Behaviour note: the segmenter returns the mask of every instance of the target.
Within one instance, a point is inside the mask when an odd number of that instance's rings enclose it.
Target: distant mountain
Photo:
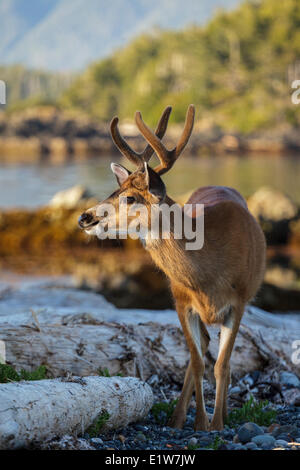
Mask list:
[[[90,62],[110,54],[113,49],[124,45],[134,36],[155,27],[176,29],[192,23],[201,24],[211,17],[217,7],[229,8],[238,4],[241,0],[109,0],[0,0],[0,29],[1,33],[0,54],[0,63],[5,64],[19,63],[28,67],[43,68],[53,70],[74,70],[82,68]]]

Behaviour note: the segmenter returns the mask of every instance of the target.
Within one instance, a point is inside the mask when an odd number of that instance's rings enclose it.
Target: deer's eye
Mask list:
[[[126,199],[127,204],[132,204],[136,202],[136,198],[132,196],[128,196]]]

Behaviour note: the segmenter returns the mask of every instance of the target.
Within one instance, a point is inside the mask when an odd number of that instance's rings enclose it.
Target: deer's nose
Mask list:
[[[79,226],[82,228],[89,224],[93,221],[93,215],[90,213],[84,213],[79,217],[78,222]]]

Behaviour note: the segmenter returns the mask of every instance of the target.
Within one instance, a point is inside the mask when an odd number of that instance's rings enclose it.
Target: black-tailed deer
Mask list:
[[[227,187],[207,186],[196,190],[187,202],[191,204],[204,204],[204,246],[198,251],[185,249],[185,238],[177,239],[171,235],[167,240],[162,237],[157,240],[145,237],[145,246],[155,262],[169,277],[177,311],[190,352],[191,358],[187,368],[182,391],[170,423],[173,427],[182,427],[186,418],[186,414],[193,391],[195,390],[197,408],[196,412],[195,429],[200,430],[213,429],[222,430],[227,413],[227,396],[230,379],[229,362],[245,305],[256,293],[262,281],[265,267],[265,241],[264,236],[257,222],[249,212],[245,200],[236,190]],[[89,233],[95,233],[101,225],[108,222],[107,217],[98,216],[102,204],[109,203],[115,207],[118,218],[119,197],[127,198],[128,208],[137,202],[146,207],[150,216],[143,221],[147,227],[150,222],[151,206],[165,204],[171,206],[175,203],[166,194],[166,188],[160,176],[171,168],[185,147],[192,132],[195,112],[194,105],[189,105],[183,132],[176,147],[170,151],[165,147],[161,140],[166,130],[171,108],[166,108],[154,133],[143,121],[139,111],[135,117],[137,126],[148,143],[144,151],[139,154],[129,147],[118,130],[118,118],[113,118],[111,125],[112,138],[122,154],[138,167],[132,174],[121,165],[112,164],[112,170],[116,177],[120,188],[106,200],[82,214],[78,224]],[[219,352],[214,369],[216,381],[216,394],[214,414],[210,425],[205,410],[202,385],[204,370],[204,357],[208,347],[210,338],[205,326],[219,323],[221,328]],[[153,170],[147,164],[155,151],[160,161],[159,166]]]

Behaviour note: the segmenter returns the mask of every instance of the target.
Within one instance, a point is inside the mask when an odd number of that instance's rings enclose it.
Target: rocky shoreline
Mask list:
[[[249,396],[249,386],[255,377],[258,383],[259,371],[249,374],[240,380],[240,385],[232,387],[229,392],[229,420],[222,431],[195,431],[193,427],[195,416],[195,401],[193,400],[187,415],[187,420],[182,430],[167,427],[167,415],[170,405],[180,392],[179,387],[160,384],[157,376],[150,379],[155,397],[155,403],[152,409],[144,419],[137,423],[130,424],[124,428],[106,433],[89,434],[88,431],[79,437],[66,436],[59,440],[43,444],[43,449],[115,450],[170,450],[175,451],[188,450],[192,452],[197,451],[235,451],[248,450],[252,451],[271,450],[279,450],[283,451],[300,450],[300,402],[295,405],[284,403],[276,393],[264,404],[257,420],[260,424],[246,419],[251,415],[245,416],[240,423],[235,423],[230,419],[234,414],[234,410],[241,410],[234,398],[237,388],[248,388],[248,394],[244,396],[244,404]],[[214,395],[212,386],[206,380],[204,383],[208,417],[213,415]],[[298,376],[285,372],[280,375],[280,380],[277,385],[288,392],[291,385],[287,378],[300,384]],[[257,403],[261,402],[262,392],[258,393],[256,388],[252,394]],[[264,386],[264,393],[268,390],[268,385]]]
[[[85,159],[97,156],[114,155],[117,151],[110,137],[108,124],[98,124],[83,115],[74,114],[51,107],[39,107],[8,115],[4,113],[0,114],[0,162],[19,163],[34,163],[47,161],[56,164],[72,160]],[[201,129],[196,127],[190,140],[189,147],[190,154],[196,156],[204,154],[219,155],[230,153],[239,154],[268,154],[272,155],[285,154],[300,154],[300,138],[299,131],[293,127],[246,135],[235,133],[224,133],[220,128]],[[140,152],[144,146],[144,141],[137,132],[133,124],[125,122],[121,127],[122,132],[129,142]],[[166,140],[167,145],[174,146],[177,142],[180,131],[179,126],[172,126],[169,131]]]
[[[102,294],[119,308],[146,308],[161,309],[173,307],[167,279],[154,265],[149,255],[137,240],[100,240],[89,237],[78,229],[77,220],[80,213],[97,202],[86,189],[77,186],[56,195],[47,206],[29,210],[21,209],[12,209],[0,211],[0,270],[32,275],[71,275],[77,287],[94,291]],[[299,207],[285,195],[270,188],[261,188],[248,199],[248,204],[251,211],[259,221],[265,233],[268,245],[268,265],[264,284],[254,302],[258,307],[271,311],[300,311],[300,214]]]

